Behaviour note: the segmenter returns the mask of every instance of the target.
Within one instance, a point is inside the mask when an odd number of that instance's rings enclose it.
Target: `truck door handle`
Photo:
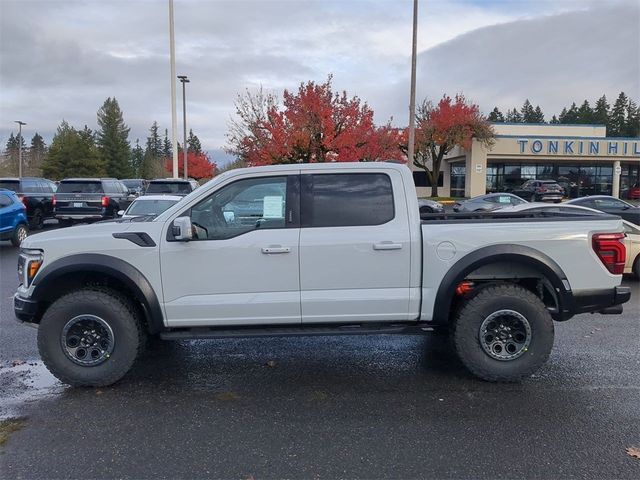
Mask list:
[[[291,250],[290,247],[283,247],[279,245],[272,245],[267,247],[263,247],[261,250],[263,254],[277,254],[290,253]]]
[[[390,241],[384,241],[382,242],[373,244],[373,249],[376,250],[397,250],[402,249],[402,244],[398,243],[394,243]]]

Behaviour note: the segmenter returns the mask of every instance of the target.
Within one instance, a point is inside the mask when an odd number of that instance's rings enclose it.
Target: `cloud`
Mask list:
[[[310,79],[322,82],[330,72],[334,74],[334,86],[360,96],[374,108],[379,123],[393,116],[396,125],[406,124],[411,32],[411,3],[388,0],[338,0],[200,1],[175,0],[177,74],[188,74],[187,101],[189,123],[208,150],[222,147],[236,93],[262,86],[277,93]],[[574,100],[593,99],[606,92],[610,98],[623,89],[638,98],[639,18],[637,2],[513,1],[450,0],[420,2],[419,29],[419,97],[439,98],[443,93],[462,91],[488,111],[496,104],[504,109],[520,105],[527,96],[550,114]],[[74,125],[95,127],[95,113],[106,97],[116,96],[131,128],[131,139],[143,142],[150,124],[157,119],[162,129],[170,127],[170,79],[168,51],[168,13],[165,1],[39,1],[3,0],[0,4],[0,141],[4,144],[17,119],[26,120],[25,137],[38,130],[48,141],[63,117]]]

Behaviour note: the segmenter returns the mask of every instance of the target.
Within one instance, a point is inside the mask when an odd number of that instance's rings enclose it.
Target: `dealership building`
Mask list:
[[[606,127],[602,125],[526,124],[494,123],[495,142],[492,147],[486,148],[474,139],[470,150],[456,148],[446,156],[442,163],[438,186],[438,196],[453,197],[471,197],[491,192],[508,191],[518,187],[530,179],[553,179],[565,188],[566,196],[573,197],[601,194],[627,198],[630,187],[640,184],[640,138],[606,137]],[[430,196],[431,188],[425,172],[412,165],[419,196]]]

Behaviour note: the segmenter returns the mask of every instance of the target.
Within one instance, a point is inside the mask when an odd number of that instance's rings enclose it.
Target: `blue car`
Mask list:
[[[10,240],[14,246],[19,246],[22,241],[28,236],[28,225],[25,205],[20,201],[14,192],[4,189],[0,189],[0,240]]]

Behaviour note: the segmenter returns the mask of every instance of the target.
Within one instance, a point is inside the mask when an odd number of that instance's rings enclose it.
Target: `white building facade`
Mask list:
[[[640,184],[640,138],[619,138],[606,137],[606,127],[602,125],[567,125],[494,123],[493,127],[496,134],[495,143],[491,148],[487,149],[474,139],[470,150],[456,148],[443,160],[438,186],[438,195],[444,197],[471,197],[491,192],[510,191],[530,179],[553,179],[565,188],[566,195],[572,198],[589,195],[604,194],[627,199],[630,187]],[[424,172],[412,165],[419,196],[431,196],[431,188]]]

